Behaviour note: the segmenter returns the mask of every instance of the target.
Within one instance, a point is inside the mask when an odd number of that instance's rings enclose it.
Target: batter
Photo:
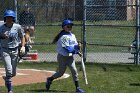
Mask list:
[[[53,80],[57,78],[62,76],[65,73],[67,66],[70,68],[72,75],[74,83],[76,88],[76,92],[78,92],[83,93],[84,91],[79,87],[78,78],[77,67],[76,69],[75,61],[73,55],[78,53],[78,52],[80,48],[80,46],[79,46],[75,36],[71,31],[72,31],[73,22],[71,20],[67,19],[62,22],[62,26],[63,30],[56,36],[53,42],[54,43],[58,42],[57,43],[57,50],[58,56],[57,54],[57,59],[59,63],[58,71],[53,75],[51,77],[47,78],[46,87],[47,91],[48,91]]]

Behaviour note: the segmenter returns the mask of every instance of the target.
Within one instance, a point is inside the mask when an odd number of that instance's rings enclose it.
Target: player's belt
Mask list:
[[[18,47],[12,48],[3,47],[1,48],[6,49],[14,51],[18,49]]]

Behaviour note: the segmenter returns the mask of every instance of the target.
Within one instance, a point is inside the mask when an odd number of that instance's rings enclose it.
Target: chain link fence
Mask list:
[[[126,63],[130,63],[134,61],[132,59],[128,59],[134,57],[128,51],[128,46],[130,46],[132,42],[135,38],[136,33],[136,29],[135,24],[136,26],[135,17],[135,2],[132,2],[135,0],[97,0],[87,0],[86,5],[87,11],[86,9],[87,18],[86,25],[87,23],[86,39],[88,43],[87,48],[87,61],[100,62],[108,62],[115,63],[113,62]],[[93,56],[93,57],[90,56],[94,55]]]
[[[17,14],[17,23],[19,20],[19,16],[21,12],[25,10],[26,6],[28,6],[31,10],[31,11],[35,16],[35,23],[34,42],[32,45],[32,49],[30,50],[37,50],[39,57],[39,61],[43,61],[50,62],[56,61],[56,50],[55,52],[56,45],[50,44],[55,36],[59,33],[62,28],[61,25],[62,21],[66,18],[70,18],[74,21],[75,25],[73,29],[73,32],[76,36],[78,40],[82,42],[83,46],[84,60],[88,62],[100,63],[134,63],[133,55],[128,51],[129,47],[132,43],[132,42],[136,37],[136,0],[15,0],[11,1],[5,0],[3,5],[2,1],[0,4],[4,7],[2,9],[1,7],[0,19],[3,20],[3,12],[7,9],[11,9],[16,10]],[[80,61],[80,57],[76,56],[76,61]]]

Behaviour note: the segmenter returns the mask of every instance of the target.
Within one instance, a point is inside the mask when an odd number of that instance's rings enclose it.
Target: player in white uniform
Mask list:
[[[76,67],[74,58],[73,57],[74,54],[77,54],[80,48],[77,42],[75,35],[71,32],[73,24],[74,23],[70,20],[64,20],[62,24],[62,26],[63,30],[56,36],[53,42],[54,43],[58,42],[57,43],[57,53],[58,51],[57,59],[59,63],[58,71],[54,74],[51,77],[47,78],[46,87],[47,91],[48,91],[53,80],[57,78],[62,76],[65,73],[67,66],[70,68],[72,75],[74,83],[76,88],[76,92],[84,93],[82,92],[84,92],[79,86],[78,79],[78,75]]]
[[[25,40],[23,30],[19,24],[14,23],[15,21],[16,15],[14,11],[10,10],[6,10],[4,14],[4,21],[5,23],[1,26],[0,27],[0,37],[1,49],[1,53],[2,59],[4,62],[5,69],[6,75],[7,76],[3,77],[5,81],[5,84],[8,90],[8,93],[13,93],[12,90],[12,83],[11,78],[15,76],[16,74],[16,69],[18,61],[18,47],[20,42],[22,43],[22,47],[21,48],[20,53],[24,54],[25,53],[25,49],[24,44],[25,46]]]

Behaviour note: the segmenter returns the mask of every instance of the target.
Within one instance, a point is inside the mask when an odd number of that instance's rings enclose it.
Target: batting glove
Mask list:
[[[23,45],[20,50],[21,55],[22,54],[25,54],[25,47]]]

